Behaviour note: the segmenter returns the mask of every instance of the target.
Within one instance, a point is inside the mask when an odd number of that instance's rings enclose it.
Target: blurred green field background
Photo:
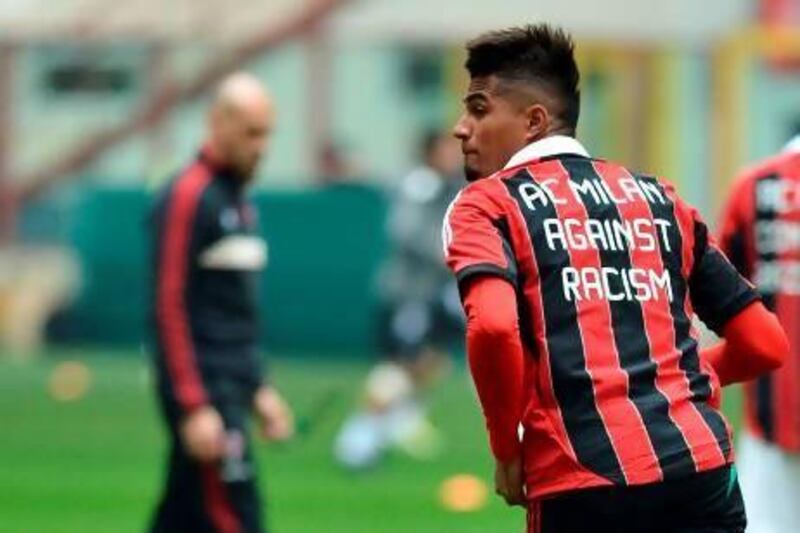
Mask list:
[[[0,419],[3,428],[0,440],[0,533],[137,532],[144,530],[160,487],[161,468],[166,444],[151,392],[145,356],[107,357],[107,352],[91,351],[59,351],[29,362],[0,362]],[[467,376],[461,368],[429,397],[433,422],[446,434],[446,450],[435,462],[421,463],[397,454],[376,469],[355,476],[342,471],[331,459],[331,442],[336,429],[353,400],[368,364],[362,361],[278,358],[271,366],[274,377],[301,416],[321,398],[331,395],[334,405],[308,437],[285,447],[258,446],[258,459],[263,492],[272,531],[279,533],[392,533],[456,531],[460,533],[523,531],[525,519],[521,510],[508,508],[492,497],[483,509],[469,513],[450,513],[439,504],[438,492],[441,481],[457,473],[472,473],[491,483],[491,466],[481,420]],[[88,392],[80,401],[56,402],[47,391],[53,366],[66,359],[82,361],[91,371],[92,381]],[[725,394],[727,413],[738,414],[739,396],[737,391]]]

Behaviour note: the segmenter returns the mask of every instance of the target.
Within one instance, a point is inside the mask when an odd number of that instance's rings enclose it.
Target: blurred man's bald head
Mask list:
[[[228,110],[255,111],[271,110],[272,104],[271,96],[259,79],[245,72],[240,72],[231,75],[223,80],[218,86],[215,97],[214,106]]]
[[[224,165],[246,180],[251,178],[265,149],[272,130],[274,119],[273,101],[268,91],[258,78],[246,73],[241,72],[230,75],[221,82],[216,91],[209,116],[209,145],[215,156]]]

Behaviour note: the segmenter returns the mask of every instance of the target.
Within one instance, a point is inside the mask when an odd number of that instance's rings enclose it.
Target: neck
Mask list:
[[[220,168],[224,168],[228,166],[226,162],[222,156],[222,152],[217,145],[212,139],[208,139],[203,145],[201,152],[205,159],[214,166]]]
[[[244,187],[248,181],[245,177],[240,175],[225,159],[221,157],[221,153],[212,141],[207,141],[201,150],[201,156],[214,170],[215,174],[231,182],[239,187]]]
[[[542,134],[533,138],[527,143],[530,144],[537,142],[550,137],[559,136],[575,137],[575,131],[571,128],[561,125],[555,125],[552,127],[548,128],[548,130]]]

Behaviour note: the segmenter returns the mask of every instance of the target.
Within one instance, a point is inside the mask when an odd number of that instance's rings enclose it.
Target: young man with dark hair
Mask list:
[[[695,209],[684,202],[667,182],[591,156],[574,137],[579,113],[579,76],[569,35],[546,24],[490,32],[468,43],[466,66],[471,76],[463,114],[453,130],[464,152],[468,184],[449,208],[443,227],[446,260],[458,279],[467,319],[467,353],[496,461],[496,490],[510,504],[526,505],[530,531],[559,532],[609,531],[744,532],[746,514],[734,471],[730,430],[719,409],[720,386],[751,378],[781,365],[789,347],[777,319],[764,308],[752,286],[738,274],[715,244]],[[692,322],[694,313],[726,341],[701,353]]]

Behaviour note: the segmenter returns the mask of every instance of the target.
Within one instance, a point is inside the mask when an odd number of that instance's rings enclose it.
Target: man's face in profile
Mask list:
[[[266,149],[272,128],[273,118],[272,109],[267,105],[259,105],[246,108],[241,106],[226,106],[218,110],[213,119],[216,136],[223,152],[221,155],[226,165],[233,169],[237,174],[247,179],[252,178]]]
[[[464,158],[464,170],[468,181],[488,176],[502,169],[514,154],[528,144],[528,117],[525,107],[520,105],[509,97],[509,92],[501,90],[500,84],[496,76],[472,78],[464,102],[464,111],[455,126],[453,132],[454,136],[461,141],[461,147]]]

